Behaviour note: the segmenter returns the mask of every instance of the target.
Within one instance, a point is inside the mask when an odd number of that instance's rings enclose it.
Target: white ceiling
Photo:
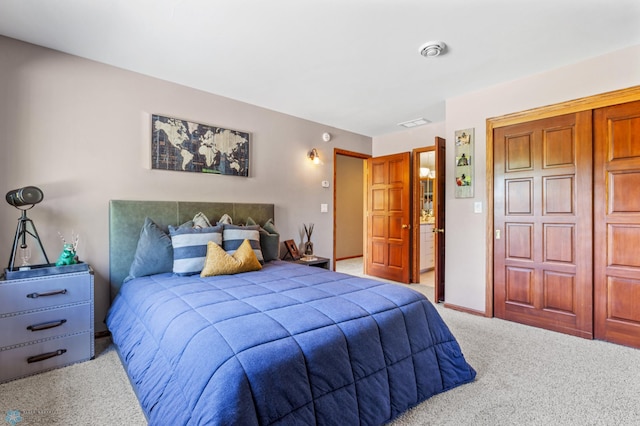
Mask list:
[[[421,117],[437,122],[445,119],[445,100],[490,85],[555,68],[640,43],[640,0],[207,0],[0,0],[0,34],[170,81],[364,135],[377,136],[401,130],[397,123]],[[431,40],[443,40],[449,48],[444,57],[424,59],[418,52],[420,45]]]

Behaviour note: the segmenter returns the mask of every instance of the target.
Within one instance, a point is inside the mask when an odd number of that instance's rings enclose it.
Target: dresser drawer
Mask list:
[[[91,303],[83,304],[33,312],[0,318],[0,348],[26,343],[32,341],[88,331],[92,328],[91,319]]]
[[[92,300],[92,275],[88,272],[71,274],[63,274],[38,278],[8,280],[0,282],[0,315],[8,313],[26,311]]]
[[[93,335],[89,332],[32,344],[8,350],[0,351],[0,383],[74,363],[87,360],[93,358]]]

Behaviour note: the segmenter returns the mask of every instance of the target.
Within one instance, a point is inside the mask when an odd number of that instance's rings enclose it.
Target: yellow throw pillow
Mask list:
[[[209,240],[207,247],[207,254],[204,267],[199,276],[206,277],[220,275],[225,275],[260,270],[262,267],[255,254],[249,242],[246,238],[233,255],[229,255],[221,246]]]

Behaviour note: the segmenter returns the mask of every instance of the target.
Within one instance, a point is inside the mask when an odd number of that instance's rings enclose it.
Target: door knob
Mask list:
[[[434,227],[432,232],[437,233],[444,233],[444,229],[442,228],[436,228]]]
[[[410,225],[406,224],[402,224],[402,229],[406,229],[410,228]]]

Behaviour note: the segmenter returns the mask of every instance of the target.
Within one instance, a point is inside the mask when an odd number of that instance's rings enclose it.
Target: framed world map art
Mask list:
[[[180,119],[156,115],[152,115],[152,153],[151,157],[152,169],[206,173],[241,176],[249,177],[249,133],[196,123]]]

